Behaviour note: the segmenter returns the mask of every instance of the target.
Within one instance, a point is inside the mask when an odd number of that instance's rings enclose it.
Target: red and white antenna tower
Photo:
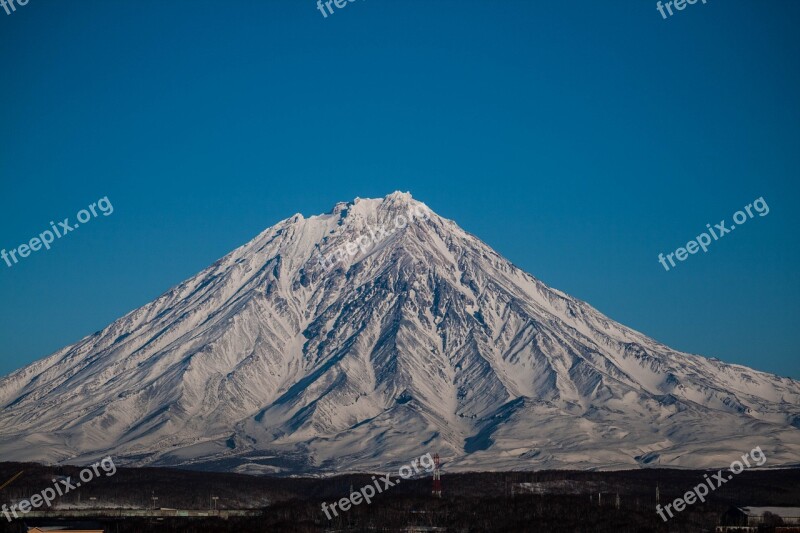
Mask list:
[[[441,498],[442,494],[441,479],[440,468],[440,458],[437,452],[434,456],[433,484],[432,495],[436,497]]]

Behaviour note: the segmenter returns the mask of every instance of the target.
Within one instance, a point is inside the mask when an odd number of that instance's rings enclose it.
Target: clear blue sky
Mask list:
[[[357,0],[325,20],[312,0],[32,1],[9,16],[0,10],[1,81],[0,86],[0,248],[12,249],[105,195],[114,205],[114,215],[95,220],[11,268],[0,262],[0,373],[6,373],[90,334],[192,275],[274,223],[299,211],[307,216],[329,210],[335,202],[407,190],[442,215],[455,220],[525,270],[616,319],[678,349],[800,378],[798,172],[800,165],[800,3],[794,0],[708,0],[663,21],[651,0],[597,1]],[[667,273],[656,260],[762,195],[771,210]]]

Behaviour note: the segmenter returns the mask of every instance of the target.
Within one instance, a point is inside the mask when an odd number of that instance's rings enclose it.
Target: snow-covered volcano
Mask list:
[[[436,450],[447,462],[449,470],[573,468],[625,468],[648,465],[699,467],[722,466],[758,445],[767,454],[767,466],[800,464],[800,382],[673,350],[608,318],[585,303],[549,287],[504,259],[481,241],[402,192],[379,199],[361,199],[336,205],[331,213],[307,218],[298,214],[275,225],[197,275],[98,332],[0,380],[0,448],[4,460],[79,463],[110,454],[121,464],[176,465],[254,472],[323,472],[384,469]]]

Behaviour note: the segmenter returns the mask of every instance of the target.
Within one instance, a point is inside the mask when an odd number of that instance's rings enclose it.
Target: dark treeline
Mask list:
[[[656,469],[615,472],[574,472],[564,471],[452,474],[442,473],[444,493],[441,499],[430,497],[431,477],[405,481],[377,496],[369,506],[363,503],[329,521],[321,509],[321,502],[331,503],[348,495],[351,484],[355,491],[374,481],[370,475],[350,475],[327,478],[264,477],[167,469],[119,469],[113,477],[102,476],[59,499],[56,504],[106,507],[149,508],[153,493],[159,498],[155,506],[184,509],[209,509],[212,495],[219,497],[217,504],[220,509],[260,509],[263,515],[254,519],[133,519],[103,521],[109,533],[156,531],[173,532],[282,531],[399,531],[408,526],[437,527],[449,532],[497,531],[588,532],[687,532],[712,531],[731,506],[797,506],[800,502],[800,469],[753,472],[747,470],[710,494],[706,503],[692,505],[665,524],[655,512],[656,487],[658,485],[662,507],[703,481],[703,471],[664,470]],[[0,478],[5,481],[21,470],[25,473],[0,493],[2,503],[29,497],[52,485],[53,476],[77,476],[80,468],[0,463]],[[24,532],[20,520],[10,524],[2,519],[0,532]],[[527,492],[533,490],[546,492],[539,495]]]

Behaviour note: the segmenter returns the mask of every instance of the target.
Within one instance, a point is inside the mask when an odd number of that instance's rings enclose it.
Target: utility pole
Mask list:
[[[441,480],[440,467],[440,457],[437,452],[434,456],[433,486],[432,493],[435,497],[441,498],[442,494]]]

